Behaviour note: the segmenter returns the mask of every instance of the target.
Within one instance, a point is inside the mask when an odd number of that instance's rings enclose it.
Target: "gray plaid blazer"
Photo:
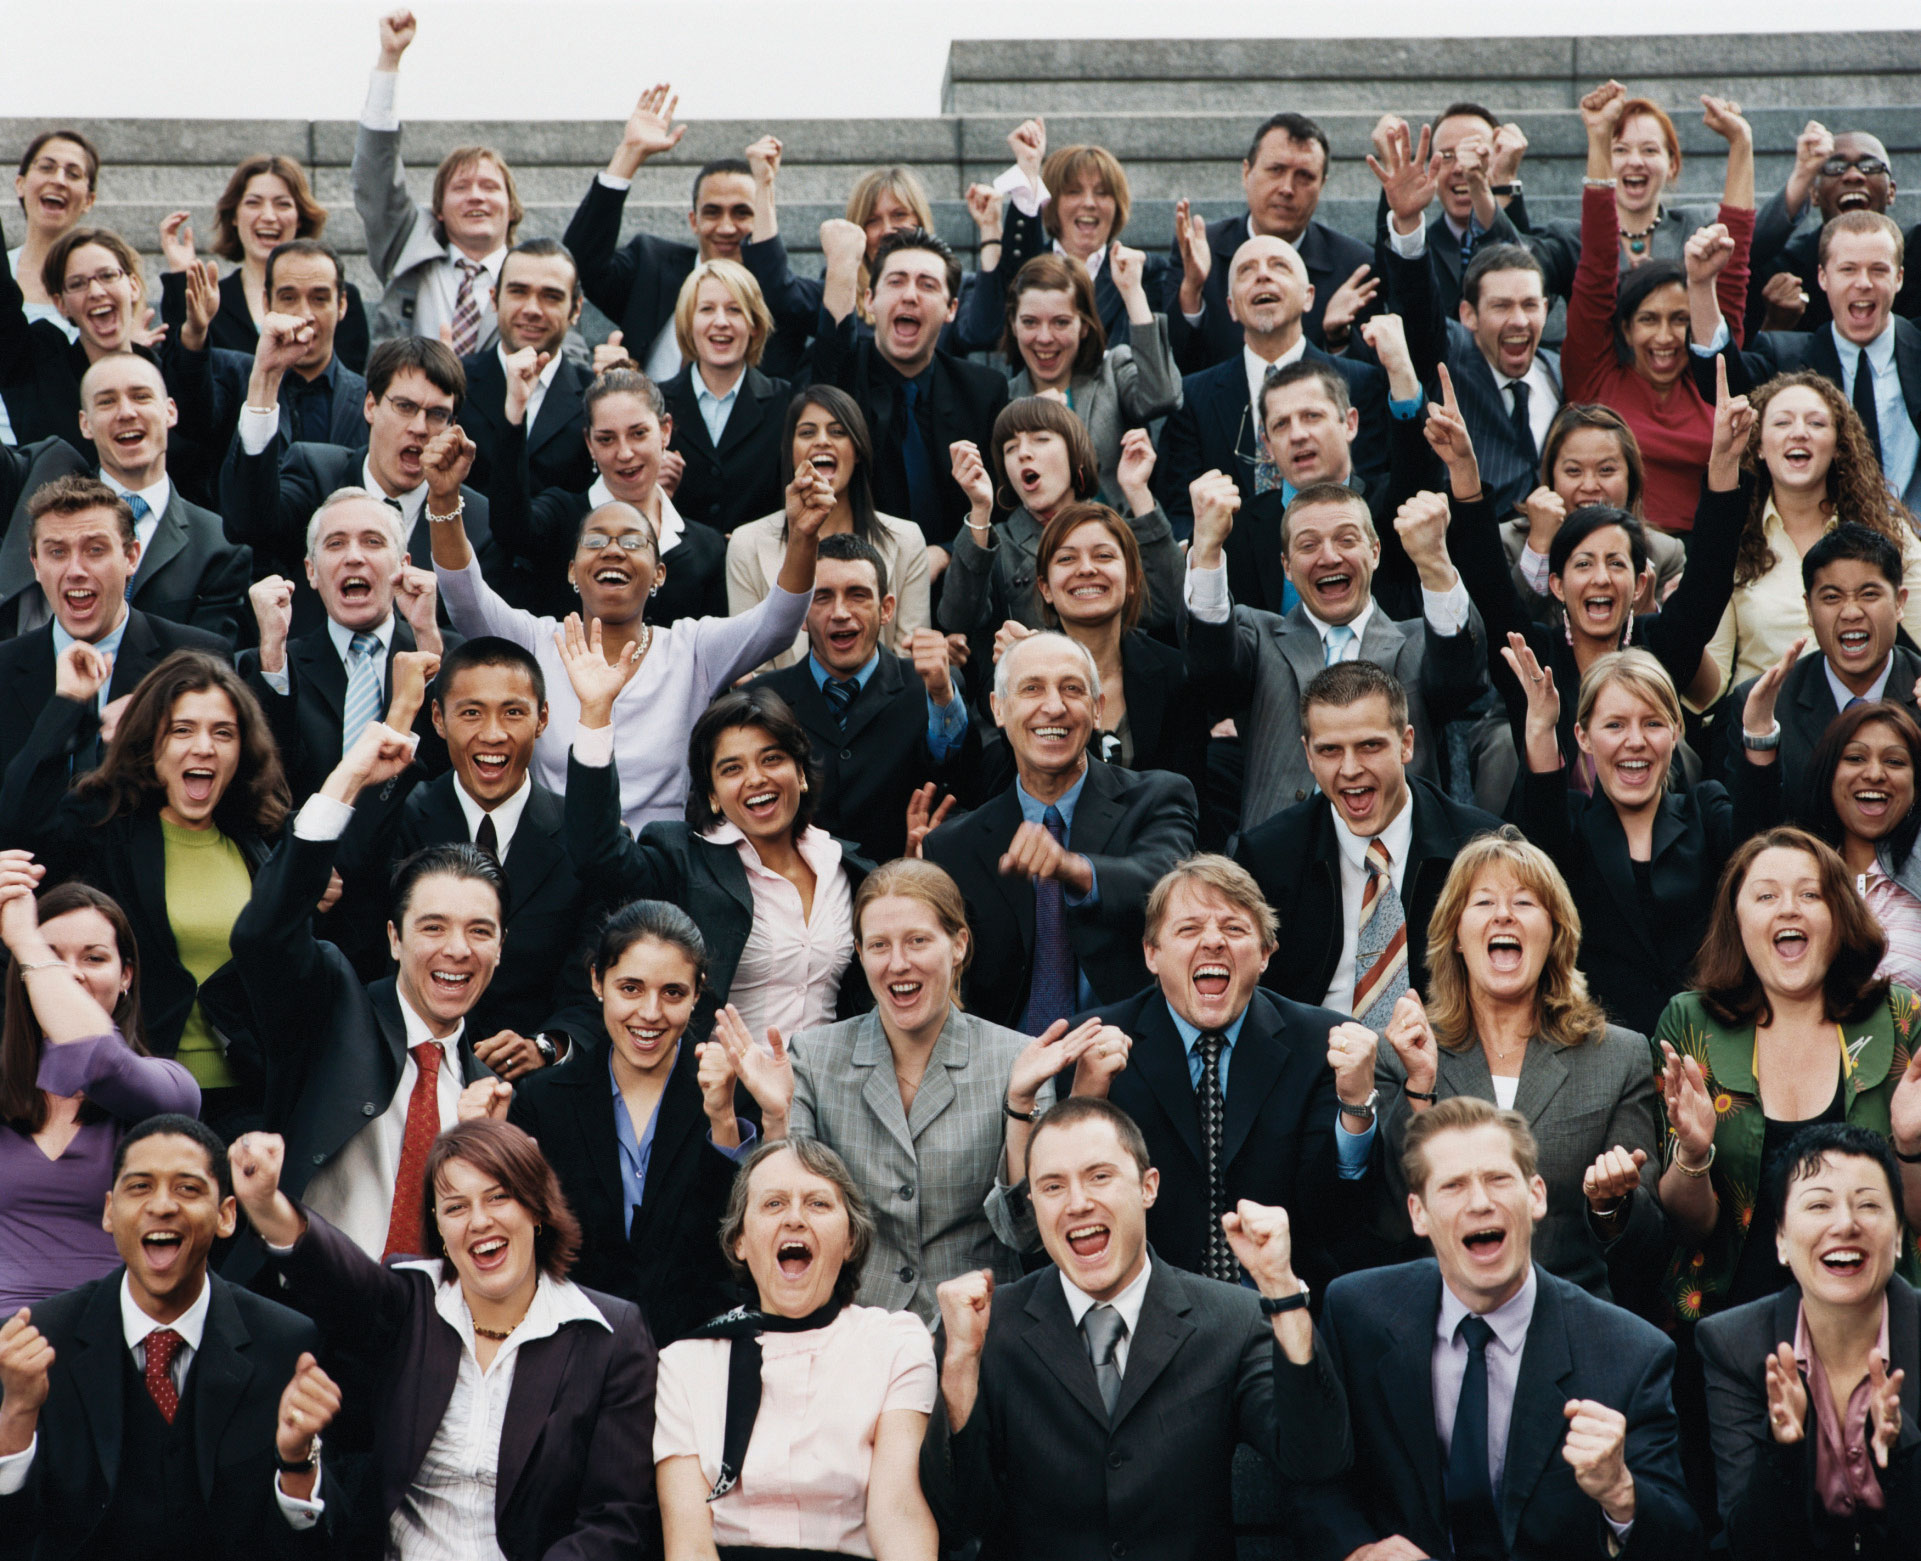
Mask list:
[[[790,1044],[795,1084],[789,1131],[825,1144],[841,1156],[871,1204],[878,1235],[864,1267],[858,1298],[861,1305],[913,1311],[932,1327],[938,1320],[937,1285],[972,1269],[988,1268],[1004,1283],[1021,1277],[1018,1253],[1037,1244],[1030,1210],[1002,1179],[1005,1120],[1002,1108],[1013,1062],[1030,1038],[955,1009],[949,1014],[910,1113],[905,1113],[881,1020],[874,1013],[798,1033]]]

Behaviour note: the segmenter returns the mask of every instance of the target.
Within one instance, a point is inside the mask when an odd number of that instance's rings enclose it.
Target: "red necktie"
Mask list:
[[[171,1425],[175,1418],[179,1404],[178,1393],[171,1375],[171,1363],[184,1343],[182,1337],[171,1328],[158,1328],[149,1333],[145,1341],[145,1386],[163,1418]]]
[[[410,1048],[419,1070],[408,1103],[401,1154],[396,1176],[393,1206],[383,1256],[419,1254],[423,1249],[422,1219],[425,1171],[428,1153],[439,1130],[437,1077],[442,1058],[441,1046],[433,1042],[424,1042]]]

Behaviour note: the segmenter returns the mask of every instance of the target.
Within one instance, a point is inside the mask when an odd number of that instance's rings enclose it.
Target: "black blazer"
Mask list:
[[[300,1314],[209,1274],[211,1293],[201,1345],[189,1364],[182,1404],[194,1417],[194,1465],[209,1527],[196,1537],[197,1551],[213,1561],[328,1554],[326,1522],[296,1535],[279,1513],[273,1492],[276,1467],[274,1437],[279,1401],[302,1353],[320,1350],[319,1334]],[[124,1267],[32,1307],[32,1323],[54,1347],[50,1394],[37,1419],[38,1446],[23,1490],[0,1500],[0,1523],[33,1561],[65,1561],[97,1554],[91,1542],[119,1483],[123,1447],[126,1344],[119,1299]]]
[[[581,1318],[519,1348],[501,1436],[494,1506],[497,1544],[509,1561],[533,1561],[553,1554],[587,1558],[650,1557],[660,1554],[659,1518],[652,1480],[635,1476],[651,1459],[657,1355],[645,1323],[633,1304],[595,1291],[583,1292],[608,1326]],[[420,1268],[383,1268],[317,1216],[307,1213],[308,1227],[290,1251],[270,1259],[290,1298],[313,1318],[331,1347],[372,1366],[362,1387],[376,1397],[373,1469],[383,1521],[403,1503],[449,1407],[464,1346],[435,1310],[435,1279]]]
[[[1076,962],[1098,1001],[1115,1002],[1138,991],[1148,979],[1142,952],[1146,896],[1161,876],[1196,847],[1197,805],[1192,786],[1177,774],[1128,771],[1090,759],[1068,836],[1068,849],[1088,857],[1095,867],[1098,898],[1066,909],[1066,926]],[[964,988],[966,1010],[992,1023],[1017,1029],[1026,1004],[1033,957],[1035,911],[1032,880],[1000,874],[998,862],[1024,818],[1012,784],[969,814],[951,819],[925,837],[922,854],[951,873],[963,893],[975,950]]]
[[[1242,346],[1241,329],[1228,315],[1228,280],[1235,252],[1248,238],[1249,213],[1245,210],[1208,224],[1206,234],[1213,262],[1203,288],[1204,312],[1198,327],[1189,325],[1178,301],[1184,270],[1178,238],[1170,248],[1163,280],[1162,307],[1167,317],[1171,348],[1183,372],[1190,374],[1231,359],[1238,363]],[[1337,231],[1317,219],[1311,219],[1295,247],[1306,268],[1315,296],[1303,319],[1303,330],[1314,347],[1325,346],[1322,322],[1327,302],[1358,266],[1375,264],[1372,247]],[[1356,325],[1380,310],[1378,303],[1361,313]]]
[[[604,1031],[597,1036],[598,1048],[573,1067],[540,1071],[516,1086],[508,1117],[538,1141],[583,1229],[582,1249],[571,1278],[639,1305],[655,1343],[662,1348],[747,1299],[730,1275],[716,1236],[735,1175],[735,1161],[712,1145],[697,1077],[696,1036],[692,1028],[683,1037],[659,1105],[643,1200],[629,1229],[625,1224],[622,1168],[615,1129]],[[749,1101],[739,1114],[755,1116]]]
[[[1881,1513],[1859,1507],[1852,1521],[1828,1515],[1816,1484],[1816,1441],[1812,1412],[1803,1442],[1785,1447],[1775,1442],[1769,1429],[1765,1363],[1770,1354],[1795,1340],[1801,1291],[1792,1281],[1775,1294],[1703,1319],[1695,1335],[1704,1371],[1716,1471],[1718,1504],[1733,1555],[1777,1561],[1844,1555],[1890,1557],[1911,1555],[1921,1513],[1921,1482],[1916,1478],[1921,1432],[1921,1297],[1896,1274],[1887,1283],[1889,1368],[1907,1371],[1900,1393],[1904,1420],[1887,1469],[1875,1471],[1887,1504]]]
[[[628,354],[644,366],[653,342],[672,317],[680,288],[700,257],[696,245],[639,232],[623,245],[618,240],[628,191],[609,189],[595,176],[569,222],[562,240],[577,264],[582,292],[621,330]]]
[[[921,417],[940,501],[940,515],[936,523],[921,525],[928,546],[949,546],[969,511],[969,500],[952,477],[947,453],[951,443],[965,439],[988,451],[994,421],[1008,400],[1008,382],[1003,373],[952,355],[941,347],[923,377],[927,412]],[[860,330],[858,315],[852,311],[832,329],[824,316],[813,348],[812,381],[836,385],[856,398],[868,422],[875,454],[870,474],[875,505],[881,512],[903,518],[914,518],[895,423],[902,414],[899,377],[883,362],[872,336]]]
[[[211,435],[202,439],[213,446],[213,471],[208,474],[217,478],[217,466],[234,439],[253,369],[253,348],[242,353],[215,348],[199,355],[183,353],[176,355],[191,379],[204,360],[211,397]],[[348,366],[337,351],[328,371],[327,441],[365,454],[370,434],[365,408],[368,386],[362,375]],[[281,416],[272,449],[279,456],[304,438],[294,415],[295,392],[300,388],[297,370],[283,376],[277,400]]]
[[[1029,217],[1010,201],[1004,210],[1004,253],[996,275],[1012,280],[1025,262],[1038,255],[1053,253],[1053,240],[1047,232],[1040,211]],[[1110,267],[1103,263],[1093,276],[1094,299],[1108,348],[1131,343],[1131,324],[1124,301],[1113,281]],[[1143,286],[1147,297],[1157,308],[1165,293],[1166,257],[1148,254],[1143,262]],[[978,289],[982,273],[975,273],[975,284]],[[1018,358],[1011,365],[1017,372],[1021,365]],[[1178,293],[1178,276],[1173,285]]]
[[[1334,979],[1343,942],[1345,915],[1340,882],[1339,827],[1328,799],[1317,793],[1238,836],[1229,853],[1250,872],[1280,919],[1281,941],[1269,962],[1261,985],[1299,1003],[1320,1006]],[[1455,801],[1425,779],[1407,777],[1413,814],[1411,845],[1401,893],[1408,931],[1408,985],[1421,992],[1427,985],[1426,929],[1456,855],[1473,836],[1500,828],[1499,817]]]
[[[220,504],[229,540],[252,546],[256,577],[276,572],[295,582],[292,628],[296,635],[321,626],[325,613],[318,593],[306,584],[304,566],[307,528],[313,514],[325,498],[340,487],[361,485],[366,452],[329,444],[295,443],[278,456],[273,445],[257,456],[247,455],[236,435],[220,475]],[[464,529],[487,577],[499,583],[506,579],[505,565],[488,526],[488,498],[463,484]],[[425,504],[407,542],[408,557],[422,567],[431,567],[431,544]],[[444,600],[439,607],[443,627],[448,621]]]
[[[585,442],[584,393],[594,380],[591,371],[562,354],[529,436],[522,424],[535,489],[561,487],[585,491],[597,475]],[[497,347],[490,347],[462,359],[468,382],[458,420],[478,448],[468,484],[492,498],[495,491],[499,444],[506,425],[505,410],[506,381]]]
[[[91,475],[91,460],[65,438],[49,437],[30,444],[0,445],[0,524],[5,527],[0,539],[0,640],[17,633],[20,592],[38,587],[31,566],[27,501],[39,487],[64,475]]]
[[[1352,1451],[1340,1388],[1319,1345],[1310,1363],[1295,1367],[1282,1353],[1252,1291],[1183,1272],[1156,1257],[1151,1268],[1114,1415],[1105,1410],[1082,1336],[1071,1318],[1059,1272],[1051,1265],[995,1292],[980,1368],[978,1401],[963,1428],[951,1430],[943,1398],[937,1394],[920,1457],[920,1482],[949,1548],[978,1536],[982,1561],[1099,1561],[1121,1554],[1138,1561],[1197,1561],[1234,1554],[1232,1472],[1237,1444],[1245,1441],[1273,1461],[1283,1482],[1330,1478],[1347,1468]]]
[[[24,297],[10,267],[0,264],[0,400],[4,400],[16,442],[23,446],[54,436],[65,440],[89,461],[94,453],[78,429],[79,386],[89,364],[84,348],[47,320],[29,320],[24,313]],[[141,347],[141,354],[154,360],[154,354]]]
[[[1226,1072],[1224,1150],[1227,1206],[1242,1198],[1287,1209],[1293,1217],[1296,1269],[1318,1291],[1339,1271],[1330,1257],[1352,1215],[1359,1183],[1339,1179],[1334,1142],[1338,1105],[1333,1075],[1326,1062],[1328,1032],[1347,1016],[1257,990],[1252,996]],[[1180,1269],[1200,1273],[1210,1219],[1209,1196],[1197,1093],[1191,1081],[1186,1049],[1158,983],[1096,1014],[1133,1038],[1128,1067],[1114,1079],[1108,1097],[1139,1124],[1160,1177],[1159,1193],[1147,1216],[1148,1237],[1156,1253]]]
[[[237,661],[238,669],[261,705],[277,742],[293,801],[298,805],[320,788],[341,757],[347,673],[324,618],[318,625],[289,639],[284,653],[289,692],[283,696],[272,688],[261,671],[258,649],[243,651]],[[431,701],[424,702],[412,728],[420,740],[415,762],[429,775],[445,774],[449,761],[445,744],[433,726]],[[393,652],[414,651],[418,645],[410,625],[396,613],[392,645]],[[392,695],[392,655],[383,674],[383,708]],[[449,630],[442,633],[446,650],[461,644],[463,637]]]
[[[220,304],[209,329],[208,346],[252,357],[258,346],[258,333],[245,295],[243,270],[237,266],[219,281]],[[370,348],[370,326],[362,297],[355,283],[345,282],[346,313],[335,330],[334,353],[355,375],[364,375]],[[176,336],[187,318],[184,272],[164,272],[161,276],[160,316]]]
[[[683,822],[657,821],[644,825],[637,840],[621,824],[617,767],[583,766],[570,753],[564,811],[566,839],[577,872],[589,890],[611,905],[643,898],[666,900],[683,908],[700,927],[708,956],[707,977],[690,1029],[705,1035],[717,1010],[726,1003],[753,920],[753,895],[735,845],[709,842]],[[872,998],[856,959],[842,977],[836,1016],[851,1017],[872,1008]],[[874,864],[858,855],[851,842],[840,840],[844,870],[855,893]]]
[[[1675,1346],[1652,1325],[1535,1266],[1536,1297],[1509,1423],[1499,1514],[1508,1555],[1516,1561],[1564,1561],[1573,1556],[1607,1557],[1610,1532],[1598,1504],[1581,1492],[1561,1451],[1568,1429],[1563,1407],[1571,1398],[1593,1399],[1621,1411],[1627,1418],[1626,1461],[1635,1483],[1636,1513],[1624,1555],[1654,1561],[1696,1561],[1703,1551],[1700,1527],[1681,1476],[1678,1424],[1670,1393]],[[1344,1382],[1355,1447],[1347,1478],[1292,1493],[1298,1551],[1306,1561],[1338,1561],[1358,1548],[1399,1533],[1428,1556],[1452,1555],[1432,1391],[1432,1354],[1443,1281],[1432,1258],[1346,1275],[1329,1286],[1321,1322],[1329,1364]]]
[[[674,424],[669,448],[683,456],[686,465],[672,499],[682,517],[707,525],[724,537],[742,524],[780,510],[784,502],[780,445],[791,389],[787,379],[771,378],[756,367],[745,368],[735,403],[716,448],[700,411],[692,377],[698,371],[690,364],[660,386]]]
[[[853,841],[862,857],[879,864],[904,854],[906,835],[905,809],[912,793],[926,781],[958,796],[963,804],[973,800],[982,747],[978,721],[971,714],[962,744],[937,765],[927,745],[928,704],[925,689],[908,658],[884,652],[873,675],[849,707],[844,732],[834,717],[806,660],[755,679],[753,686],[768,688],[781,695],[808,732],[822,777],[814,818],[821,827]],[[956,688],[964,699],[964,686],[955,674]]]

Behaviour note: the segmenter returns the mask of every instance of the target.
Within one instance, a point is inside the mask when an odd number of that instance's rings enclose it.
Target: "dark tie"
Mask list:
[[[1512,396],[1511,423],[1517,444],[1526,458],[1530,471],[1539,465],[1539,454],[1532,428],[1530,412],[1531,387],[1523,380],[1515,380],[1508,386]]]
[[[1238,1283],[1238,1266],[1220,1223],[1227,1206],[1225,1183],[1224,1146],[1225,1116],[1220,1064],[1226,1041],[1223,1032],[1204,1031],[1197,1042],[1202,1058],[1199,1105],[1208,1199],[1208,1220],[1201,1272],[1207,1277],[1231,1283]]]
[[[489,814],[483,816],[475,832],[474,844],[494,857],[498,862],[499,858],[498,834],[493,818]]]
[[[1029,995],[1021,1027],[1029,1035],[1038,1036],[1054,1021],[1068,1017],[1075,1009],[1075,964],[1065,925],[1063,891],[1058,879],[1038,878],[1034,880],[1035,938]],[[1049,804],[1042,822],[1055,841],[1065,845],[1065,824],[1059,809]]]
[[[394,496],[388,495],[382,497],[384,503],[392,508],[405,519],[405,508],[400,499]]]
[[[148,1334],[145,1343],[145,1360],[144,1377],[146,1388],[163,1418],[171,1425],[178,1410],[178,1393],[171,1375],[171,1364],[184,1342],[183,1337],[170,1328],[157,1328]]]
[[[941,512],[937,485],[918,406],[923,394],[922,387],[914,380],[903,380],[901,434],[903,463],[909,494],[910,518],[929,535],[938,535]]]
[[[1873,447],[1878,460],[1882,458],[1882,453],[1873,369],[1866,348],[1861,348],[1857,355],[1853,394],[1853,405],[1864,427],[1869,444]]]
[[[1505,1552],[1488,1461],[1489,1411],[1486,1350],[1494,1332],[1486,1319],[1471,1314],[1463,1319],[1456,1332],[1470,1349],[1453,1426],[1445,1480],[1445,1488],[1455,1561],[1503,1561]]]
[[[859,691],[859,683],[854,679],[838,679],[829,677],[823,684],[821,691],[839,727],[845,731],[850,706]]]
[[[1122,1370],[1117,1358],[1117,1347],[1127,1332],[1125,1321],[1113,1306],[1099,1303],[1082,1316],[1080,1328],[1095,1374],[1098,1390],[1111,1420],[1121,1390]]]

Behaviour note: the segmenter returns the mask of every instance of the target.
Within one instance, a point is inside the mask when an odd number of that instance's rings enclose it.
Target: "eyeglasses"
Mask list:
[[[625,552],[634,553],[649,550],[653,547],[652,540],[641,534],[631,533],[615,537],[593,533],[582,537],[579,544],[581,549],[590,552],[598,552],[610,545],[617,546]]]
[[[65,280],[63,291],[67,294],[84,294],[96,283],[104,287],[110,287],[113,283],[129,274],[125,269],[116,267],[99,271],[89,275],[70,277]]]
[[[448,427],[454,416],[453,409],[444,406],[426,407],[408,398],[390,395],[383,399],[408,423],[423,415],[427,426],[432,431],[439,432]]]
[[[1872,178],[1889,172],[1889,165],[1881,159],[1873,156],[1866,156],[1851,160],[1840,156],[1828,158],[1820,167],[1820,175],[1829,178],[1842,177],[1851,170],[1857,170],[1864,178]]]
[[[62,164],[51,157],[42,157],[32,164],[31,171],[44,177],[64,176],[74,182],[85,182],[87,176],[85,168],[78,164]]]

